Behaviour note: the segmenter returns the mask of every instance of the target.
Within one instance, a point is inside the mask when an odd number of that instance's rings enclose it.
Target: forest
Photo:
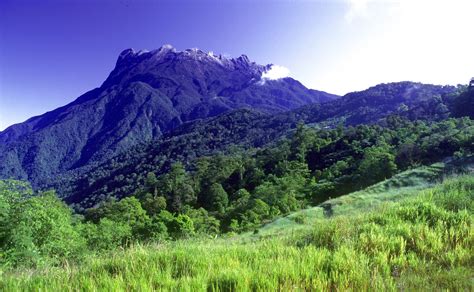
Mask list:
[[[140,242],[157,242],[197,237],[210,237],[256,230],[264,223],[298,210],[321,203],[329,199],[353,192],[389,178],[401,171],[418,166],[432,163],[449,156],[464,157],[473,151],[474,123],[468,118],[449,119],[439,122],[410,121],[396,116],[386,118],[386,125],[362,125],[347,128],[339,127],[329,130],[316,129],[299,124],[288,139],[283,139],[270,147],[258,149],[239,150],[227,155],[220,154],[196,159],[187,168],[179,162],[173,164],[168,172],[158,176],[149,171],[143,185],[128,196],[120,199],[106,198],[91,208],[76,208],[76,213],[58,199],[53,190],[34,195],[28,183],[8,180],[2,182],[1,188],[2,228],[1,233],[2,265],[13,267],[23,266],[36,267],[46,264],[57,265],[66,260],[79,259],[85,253],[130,246]]]

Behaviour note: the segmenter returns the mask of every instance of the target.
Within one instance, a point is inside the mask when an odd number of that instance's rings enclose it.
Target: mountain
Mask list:
[[[342,122],[346,125],[355,125],[363,123],[372,123],[378,121],[391,114],[395,114],[406,117],[411,120],[421,120],[438,121],[453,116],[453,107],[456,99],[463,90],[463,86],[444,86],[404,81],[384,84],[379,84],[362,91],[348,93],[342,97],[327,104],[313,105],[304,106],[299,109],[295,110],[295,114],[300,115],[308,122],[317,122],[327,120]]]
[[[249,109],[234,110],[215,117],[184,123],[157,139],[133,147],[102,163],[72,170],[43,183],[42,188],[54,188],[70,203],[79,203],[85,206],[91,206],[102,198],[104,194],[120,197],[133,193],[143,182],[148,172],[159,174],[168,171],[172,162],[181,161],[186,165],[198,157],[231,150],[236,147],[245,149],[264,146],[286,136],[301,122],[321,128],[333,128],[342,123],[348,126],[376,123],[384,124],[390,115],[398,115],[413,121],[420,120],[427,122],[442,120],[453,115],[450,110],[459,91],[457,87],[432,85],[410,82],[397,82],[399,83],[380,84],[363,91],[350,93],[336,100],[320,104],[314,104],[284,112],[268,115]]]
[[[299,82],[291,78],[272,80],[261,76],[273,69],[271,65],[262,66],[250,61],[245,54],[237,58],[229,58],[195,49],[179,51],[166,44],[158,50],[137,52],[132,49],[127,49],[120,54],[113,70],[101,86],[86,93],[67,105],[8,128],[0,133],[0,178],[28,179],[34,184],[62,172],[105,160],[135,145],[158,138],[185,122],[215,116],[235,109],[250,108],[266,114],[271,114],[293,109],[308,104],[333,100],[338,96],[319,91],[308,89]]]

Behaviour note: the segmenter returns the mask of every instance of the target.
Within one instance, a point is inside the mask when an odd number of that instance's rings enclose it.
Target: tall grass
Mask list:
[[[474,241],[472,224],[473,210],[474,177],[464,176],[449,180],[433,188],[421,191],[417,195],[399,203],[387,203],[368,213],[348,215],[314,221],[310,229],[275,237],[251,241],[236,238],[198,241],[186,240],[160,245],[136,246],[101,256],[91,257],[81,264],[41,270],[8,272],[0,276],[0,291],[149,291],[270,291],[281,290],[285,291],[370,290],[473,290],[474,264]]]
[[[368,212],[387,202],[399,201],[417,195],[420,190],[426,189],[432,187],[441,181],[443,177],[447,175],[452,176],[449,170],[450,166],[443,163],[436,163],[429,166],[423,166],[400,173],[386,180],[359,191],[324,202],[325,206],[331,209],[331,216],[335,216],[357,214]],[[318,206],[301,210],[280,218],[264,226],[259,230],[259,234],[263,236],[274,236],[278,234],[303,230],[307,230],[320,219],[327,215],[323,207]]]

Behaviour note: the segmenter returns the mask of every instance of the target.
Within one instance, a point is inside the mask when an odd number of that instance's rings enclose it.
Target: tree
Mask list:
[[[62,202],[58,199],[53,191],[48,191],[37,196],[13,202],[10,206],[10,210],[4,231],[6,231],[4,245],[2,249],[6,251],[6,256],[13,265],[37,266],[46,262],[57,264],[64,259],[69,259],[78,257],[82,252],[85,246],[85,242],[79,235],[77,229],[73,226],[72,211]]]
[[[244,182],[243,184],[247,190],[252,191],[259,185],[263,182],[265,178],[265,174],[263,170],[257,167],[252,167],[245,172],[244,177]]]
[[[152,193],[155,198],[157,195],[158,189],[157,191],[158,181],[155,174],[152,172],[148,172],[147,175],[145,182],[145,190],[148,192]]]
[[[390,153],[387,146],[373,146],[366,149],[365,148],[364,157],[360,164],[358,169],[358,173],[360,177],[359,185],[362,187],[373,184],[380,181],[388,178],[392,176],[396,171],[397,167],[394,161],[395,160],[394,155]]]
[[[192,220],[189,216],[183,214],[179,214],[178,216],[174,218],[170,223],[169,221],[168,229],[169,233],[174,239],[190,237],[194,234],[194,224]]]
[[[155,215],[146,223],[143,229],[140,233],[142,239],[146,240],[159,241],[166,239],[169,235],[168,233],[168,229],[166,225],[159,216]]]
[[[228,195],[220,183],[215,183],[210,186],[208,193],[209,199],[209,208],[211,211],[215,211],[219,214],[223,214],[229,202],[228,199]]]
[[[418,160],[421,155],[419,147],[416,145],[414,141],[407,140],[406,142],[399,146],[395,160],[397,165],[399,169],[406,169],[409,167],[418,163]]]
[[[139,225],[143,225],[148,218],[146,211],[142,207],[139,201],[134,197],[127,197],[113,204],[112,208],[108,209],[108,213],[105,217],[113,221],[125,223],[131,226]]]
[[[183,165],[179,162],[173,164],[171,168],[170,172],[161,177],[159,181],[160,192],[164,195],[167,200],[169,209],[175,212],[179,212],[183,206],[188,205],[194,205],[196,202],[196,196],[193,188],[192,183],[190,178],[186,172]]]
[[[290,158],[292,160],[296,160],[300,162],[306,162],[306,156],[307,150],[309,146],[314,140],[314,136],[311,131],[306,128],[303,122],[299,122],[296,129],[291,139],[290,146],[291,153]]]
[[[249,202],[248,208],[240,216],[241,222],[240,227],[247,230],[256,226],[262,223],[262,221],[270,217],[271,207],[261,199],[254,199]]]
[[[20,201],[25,200],[32,195],[32,191],[31,187],[28,183],[20,181],[12,180],[0,180],[0,247],[2,247],[6,244],[7,236],[9,231],[9,227],[10,213],[14,205],[19,203]]]
[[[303,178],[307,178],[310,174],[310,169],[309,171],[308,166],[305,162],[295,161],[289,161],[285,160],[278,163],[275,169],[275,174],[280,177],[285,176],[299,176]]]
[[[243,205],[246,204],[249,200],[251,196],[249,192],[246,189],[242,188],[235,192],[233,196],[234,202],[237,206],[239,204]]]
[[[82,227],[82,236],[86,239],[88,247],[92,250],[112,250],[116,248],[121,246],[125,246],[130,240],[132,236],[132,231],[131,226],[123,222],[116,222],[111,220],[107,218],[102,218],[98,224],[89,223],[85,223]]]
[[[230,223],[228,228],[229,232],[235,232],[235,233],[240,231],[240,225],[237,219],[231,219]]]
[[[132,231],[132,235],[139,237],[144,227],[150,219],[146,211],[142,207],[141,203],[134,196],[123,199],[119,201],[111,200],[105,202],[96,208],[88,209],[86,213],[86,219],[98,224],[105,218],[111,221],[129,226]]]
[[[196,233],[203,234],[214,235],[219,233],[220,229],[220,221],[213,216],[209,215],[208,211],[203,208],[195,209],[188,207],[184,210],[184,214],[188,216],[193,221],[194,229]]]
[[[305,186],[306,179],[299,177],[286,176],[280,178],[276,177],[272,177],[271,180],[265,182],[259,186],[255,190],[255,197],[260,199],[270,206],[274,206],[278,208],[281,213],[286,214],[289,212],[297,209],[299,205],[297,198],[297,194],[299,194],[301,189]]]
[[[153,196],[152,194],[148,193],[143,196],[143,197],[141,201],[141,206],[142,204],[143,209],[145,209],[147,213],[150,217],[156,215],[154,214],[158,214],[161,210],[165,210],[167,206],[166,200],[164,197],[160,196]]]
[[[466,92],[461,93],[454,101],[453,104],[453,112],[455,117],[462,117],[466,116],[472,118],[470,119],[474,119],[474,88],[470,88],[465,91]]]

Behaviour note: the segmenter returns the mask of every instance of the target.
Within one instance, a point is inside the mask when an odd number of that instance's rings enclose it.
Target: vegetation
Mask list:
[[[152,221],[166,223],[158,218],[165,213],[187,216],[192,220],[211,222],[211,226],[199,226],[200,231],[211,229],[218,233],[247,231],[277,217],[366,187],[391,177],[398,172],[423,164],[430,164],[451,155],[465,156],[473,151],[472,139],[474,132],[472,121],[466,118],[446,120],[438,123],[412,122],[395,116],[387,118],[385,126],[375,125],[364,125],[342,129],[323,130],[305,127],[301,123],[288,139],[284,139],[272,146],[244,151],[239,150],[226,155],[221,154],[197,158],[185,166],[178,162],[171,165],[168,172],[158,176],[149,171],[143,185],[134,190],[131,196],[136,198],[146,217]],[[113,192],[109,194],[89,198],[74,206],[77,211],[84,214],[87,221],[98,223],[102,217],[111,219],[107,210],[119,210]],[[118,186],[111,184],[108,189],[115,190]]]
[[[79,203],[84,207],[89,207],[109,196],[120,198],[131,194],[145,181],[148,171],[159,175],[169,171],[173,163],[180,162],[188,169],[189,164],[199,157],[231,152],[237,148],[247,149],[265,147],[283,137],[290,135],[300,122],[324,129],[331,129],[343,126],[353,126],[377,123],[383,127],[387,116],[396,115],[412,121],[422,121],[429,123],[452,117],[463,117],[461,113],[456,115],[453,106],[460,92],[464,92],[464,87],[439,86],[408,82],[401,82],[378,85],[363,91],[348,94],[333,101],[319,104],[313,104],[300,108],[272,115],[267,115],[252,109],[242,109],[222,114],[214,118],[193,121],[169,130],[157,139],[149,141],[138,135],[125,140],[130,142],[137,141],[143,142],[135,147],[102,153],[105,160],[94,160],[81,167],[73,166],[56,172],[52,175],[47,173],[54,171],[54,165],[48,164],[41,167],[25,166],[26,170],[20,175],[15,175],[10,172],[21,167],[11,163],[31,162],[25,158],[13,159],[14,155],[6,155],[5,163],[0,163],[0,176],[22,178],[29,170],[34,171],[28,178],[35,188],[44,189],[54,188],[69,203]],[[36,161],[51,161],[51,158],[38,155]],[[58,152],[48,143],[48,154]],[[68,164],[59,164],[63,169]],[[124,131],[132,135],[136,132]],[[70,144],[62,143],[61,147]]]
[[[274,236],[302,229],[308,229],[320,219],[331,217],[331,218],[343,215],[355,215],[375,209],[387,202],[394,202],[407,199],[417,195],[421,191],[432,187],[437,184],[444,178],[449,177],[457,173],[464,169],[466,173],[469,173],[468,169],[474,164],[474,158],[469,159],[462,159],[455,163],[438,163],[428,166],[423,166],[401,172],[391,178],[378,183],[362,190],[358,191],[336,198],[330,199],[319,205],[294,212],[286,216],[281,217],[265,225],[259,229],[259,235],[264,236]]]
[[[56,183],[71,179],[60,191],[69,190],[74,194],[62,202],[54,191],[33,191],[29,183],[13,180],[0,180],[0,275],[0,290],[172,290],[291,290],[300,289],[317,290],[472,289],[473,247],[472,227],[474,183],[472,172],[474,145],[474,123],[464,105],[471,101],[470,90],[455,98],[453,88],[417,87],[409,82],[374,87],[363,93],[350,94],[353,110],[340,100],[270,117],[242,110],[212,120],[183,125],[156,145],[145,144],[124,152],[110,161],[89,170],[85,176],[66,173]],[[424,99],[425,90],[439,90],[441,95]],[[445,176],[465,175],[455,178],[434,187]],[[234,143],[241,138],[243,144]]]
[[[237,233],[254,230],[273,219],[344,194],[359,190],[390,177],[399,171],[421,164],[426,164],[450,155],[465,156],[472,152],[474,127],[469,118],[453,119],[435,123],[413,122],[394,116],[387,118],[385,128],[378,125],[363,125],[344,129],[320,130],[299,125],[289,138],[267,148],[198,158],[186,169],[182,163],[174,163],[168,172],[157,177],[154,173],[149,172],[143,185],[130,196],[120,199],[106,197],[94,207],[80,210],[82,215],[75,214],[51,192],[43,192],[32,196],[33,192],[27,184],[14,181],[3,181],[1,185],[1,206],[3,227],[1,231],[1,262],[8,267],[39,267],[45,265],[59,265],[63,259],[76,260],[85,250],[102,251],[125,247],[141,242],[157,242],[194,237],[203,237],[229,233]],[[326,204],[326,213],[335,211]]]
[[[1,243],[2,254],[1,261],[7,267],[40,267],[46,265],[59,265],[64,260],[77,260],[86,251],[102,252],[139,243],[156,242],[256,230],[263,224],[276,218],[325,200],[330,196],[353,191],[389,177],[399,169],[407,167],[407,159],[397,165],[397,156],[406,155],[388,142],[394,137],[402,146],[405,138],[403,134],[403,128],[381,128],[377,126],[360,126],[341,133],[339,129],[322,132],[299,126],[290,140],[284,140],[274,147],[257,151],[252,156],[242,155],[204,157],[195,161],[190,172],[180,163],[174,164],[169,172],[158,177],[149,172],[144,186],[136,191],[134,195],[118,200],[110,198],[91,208],[84,210],[83,215],[76,215],[50,191],[34,195],[28,184],[15,181],[2,181],[0,185],[2,218]],[[430,161],[433,157],[433,147],[449,138],[457,155],[471,151],[472,127],[466,119],[438,122],[428,127],[422,123],[416,126],[423,129],[423,139],[414,139],[415,143],[427,140],[431,142],[419,147],[419,154],[410,156],[413,161]],[[341,200],[350,201],[351,209],[361,204],[355,193],[347,197],[329,200],[319,207],[326,216],[336,215],[341,207]],[[378,198],[384,198],[380,193],[389,193],[392,199],[404,197],[387,191],[391,186],[401,190],[402,182],[408,180],[401,175],[370,188],[365,193],[375,192]],[[416,172],[430,184],[448,172],[431,167],[430,173]],[[313,163],[307,161],[329,150],[334,155],[342,155],[331,165],[332,156],[323,154]],[[360,144],[361,136],[366,143],[357,156],[351,156]],[[296,222],[304,222],[305,218],[292,215]],[[456,159],[448,164],[456,171]],[[371,135],[377,135],[373,145],[369,142]],[[449,153],[436,148],[443,156]],[[369,197],[364,197],[361,202],[369,202]],[[334,150],[334,144],[338,145],[339,152]],[[447,137],[447,133],[456,133]]]
[[[472,119],[474,119],[474,89],[471,85],[467,90],[463,92],[454,100],[453,105],[453,114],[458,117],[467,116],[471,118]]]
[[[74,264],[64,263],[57,267],[49,266],[32,271],[5,272],[0,280],[0,290],[45,291],[82,290],[88,291],[107,290],[185,290],[202,291],[257,290],[261,291],[302,289],[313,290],[473,290],[473,240],[472,225],[474,206],[474,178],[469,175],[448,180],[433,188],[426,189],[403,201],[383,204],[372,212],[353,214],[321,219],[315,222],[306,230],[268,238],[257,234],[247,238],[238,237],[210,240],[181,240],[171,243],[144,245],[136,245],[124,250],[115,250],[110,253],[84,258],[82,263]]]

